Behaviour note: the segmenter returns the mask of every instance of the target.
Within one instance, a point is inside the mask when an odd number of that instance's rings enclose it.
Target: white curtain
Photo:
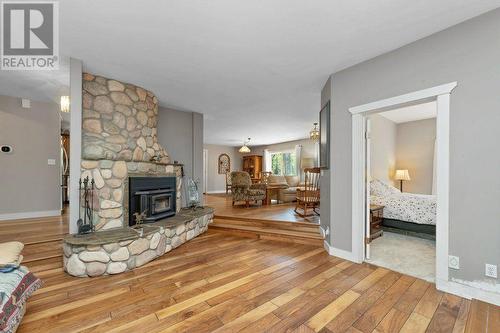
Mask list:
[[[432,187],[432,195],[436,195],[437,181],[436,167],[437,159],[437,143],[435,139],[434,146],[433,167]]]
[[[301,155],[302,149],[302,145],[296,145],[295,148],[296,166],[297,175],[299,176],[299,179],[302,179],[302,174],[301,163],[302,159]]]
[[[269,150],[268,149],[264,149],[264,159],[263,168],[265,172],[271,172],[272,165],[271,158],[271,154]]]

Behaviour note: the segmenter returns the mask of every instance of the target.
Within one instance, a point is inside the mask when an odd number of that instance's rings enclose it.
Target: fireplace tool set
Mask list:
[[[86,234],[95,231],[94,220],[94,206],[95,184],[94,179],[89,180],[88,175],[84,180],[80,179],[79,182],[79,217],[77,222],[78,230],[78,234]],[[83,209],[83,219],[81,215]]]

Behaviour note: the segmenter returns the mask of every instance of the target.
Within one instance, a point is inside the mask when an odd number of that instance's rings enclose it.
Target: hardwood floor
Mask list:
[[[204,196],[204,204],[214,207],[216,216],[221,217],[237,217],[257,219],[262,219],[275,221],[300,222],[319,224],[319,217],[316,215],[304,218],[294,213],[295,203],[276,204],[268,205],[252,205],[248,208],[243,205],[238,205],[232,206],[232,202],[230,194],[227,196],[223,194],[209,194]]]
[[[465,299],[438,291],[431,283],[368,264],[357,264],[330,256],[319,246],[278,242],[274,240],[244,238],[209,230],[206,234],[194,239],[156,260],[133,271],[117,275],[92,278],[71,277],[63,272],[61,258],[29,261],[26,265],[43,280],[44,286],[28,301],[27,312],[18,332],[265,332],[454,332],[499,332],[500,308],[492,305]],[[42,242],[44,237],[61,237],[67,230],[65,219],[40,219],[39,224],[34,220],[0,222],[0,241],[20,237]],[[45,231],[46,236],[35,235],[30,229]]]

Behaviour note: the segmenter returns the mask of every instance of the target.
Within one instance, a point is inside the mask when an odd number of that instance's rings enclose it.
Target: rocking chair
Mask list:
[[[313,215],[312,213],[308,214],[308,209],[312,209],[313,214],[320,215],[316,210],[320,204],[320,189],[319,185],[320,175],[320,168],[317,167],[313,168],[304,168],[305,180],[305,185],[303,189],[297,188],[296,202],[295,213],[302,217],[307,217]],[[298,212],[299,207],[302,211],[302,213]]]

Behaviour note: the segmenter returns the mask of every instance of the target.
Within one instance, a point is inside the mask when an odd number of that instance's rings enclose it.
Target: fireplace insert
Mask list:
[[[132,226],[136,224],[136,220],[135,213],[143,214],[143,223],[150,223],[175,215],[176,211],[176,177],[129,177],[129,225]]]

